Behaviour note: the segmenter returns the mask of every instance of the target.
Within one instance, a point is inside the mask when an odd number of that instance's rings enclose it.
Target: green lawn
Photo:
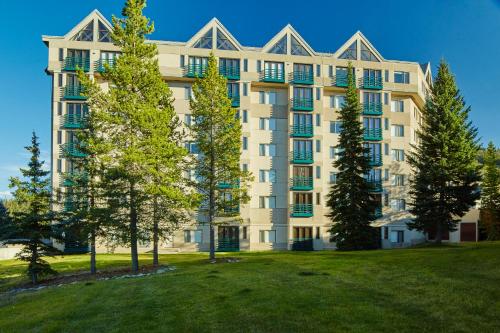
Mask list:
[[[229,254],[242,258],[240,263],[207,264],[206,254],[161,255],[162,262],[176,265],[177,271],[147,277],[121,280],[85,282],[33,292],[25,292],[12,297],[0,296],[0,332],[341,332],[345,331],[364,332],[500,332],[500,242],[457,246],[420,248],[416,249],[342,253],[338,252],[270,252]],[[23,264],[13,261],[0,261],[1,288],[5,289],[22,279]],[[62,272],[86,268],[89,257],[81,255],[54,259],[54,267]],[[120,266],[128,263],[127,255],[102,255],[97,259],[100,264]],[[150,262],[151,256],[143,255],[142,263]]]

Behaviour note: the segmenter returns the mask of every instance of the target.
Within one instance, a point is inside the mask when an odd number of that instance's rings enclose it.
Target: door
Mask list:
[[[476,235],[476,223],[460,223],[460,241],[463,242],[474,242],[477,240]]]
[[[218,229],[218,236],[217,251],[229,252],[230,251],[239,251],[239,227],[235,226],[219,226]]]

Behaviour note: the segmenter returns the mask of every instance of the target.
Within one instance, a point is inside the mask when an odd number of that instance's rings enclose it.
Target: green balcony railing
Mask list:
[[[311,204],[292,204],[290,209],[291,213],[290,215],[293,217],[312,217],[313,215],[313,205]]]
[[[312,70],[298,70],[293,72],[293,83],[296,84],[311,85],[314,83],[314,79]]]
[[[89,71],[90,67],[90,59],[91,58],[87,57],[67,56],[64,60],[64,64],[63,69],[66,71],[75,71],[79,68],[85,71],[85,72]]]
[[[62,127],[69,129],[78,129],[83,128],[85,127],[86,119],[86,115],[68,114],[67,114],[63,116],[63,120]]]
[[[84,172],[78,172],[74,171],[76,172],[71,172],[65,173],[62,175],[60,185],[63,187],[70,187],[74,186],[77,182],[87,182],[88,180],[88,173]]]
[[[378,166],[383,166],[382,155],[378,154],[375,155],[369,155],[369,165],[373,167]]]
[[[311,98],[292,98],[291,100],[292,110],[297,111],[312,111],[313,109],[313,99]]]
[[[291,188],[292,190],[301,191],[305,191],[312,190],[313,188],[313,177],[311,176],[293,176],[291,180]]]
[[[239,180],[235,182],[221,182],[218,184],[218,188],[220,189],[224,189],[237,188],[241,185],[240,184]]]
[[[382,115],[383,113],[382,107],[382,103],[366,103],[364,104],[363,105],[363,115],[376,115],[374,116]]]
[[[371,141],[378,141],[382,140],[382,129],[380,128],[365,128],[364,130],[364,134],[363,136],[364,140]]]
[[[312,164],[313,162],[313,152],[311,151],[294,151],[291,153],[291,157],[292,163],[297,164]]]
[[[224,207],[223,212],[224,214],[231,215],[238,214],[240,211],[240,206],[238,205],[234,206],[230,206]]]
[[[382,185],[382,181],[380,180],[368,180],[368,183],[370,187],[370,191],[373,192],[382,192],[383,188]]]
[[[228,96],[231,100],[231,106],[235,108],[239,107],[240,105],[240,96],[238,95],[228,95]]]
[[[113,67],[115,65],[116,61],[117,60],[112,58],[110,59],[99,59],[96,63],[96,71],[97,71],[101,73],[105,71],[106,69],[106,63],[109,67]]]
[[[348,77],[347,73],[343,73],[345,74],[337,74],[333,79],[333,85],[337,87],[339,87],[346,88],[348,85]],[[354,75],[354,79],[355,81],[355,77]]]
[[[280,69],[265,68],[261,73],[261,80],[265,82],[285,83],[285,79],[284,70]]]
[[[239,66],[220,66],[219,69],[219,74],[225,77],[229,80],[239,80],[240,78],[240,70]]]
[[[290,127],[290,135],[293,137],[312,137],[314,134],[314,132],[312,124],[295,124],[291,126]]]
[[[68,85],[64,87],[63,91],[63,95],[64,99],[82,100],[86,99],[86,97],[82,95],[84,91],[83,87],[79,85]]]
[[[86,156],[86,154],[82,152],[79,148],[80,146],[79,144],[74,142],[69,142],[71,143],[66,143],[61,145],[60,147],[60,151],[61,155],[69,157],[77,158],[81,158]]]
[[[373,217],[376,219],[381,217],[383,216],[382,212],[382,208],[381,207],[377,207],[373,213]]]
[[[217,251],[224,252],[232,252],[239,251],[239,239],[237,238],[231,238],[226,237],[222,238],[218,238],[217,243]]]
[[[185,68],[185,74],[183,74],[187,77],[195,78],[196,77],[201,77],[199,78],[204,77],[207,66],[206,64],[188,64]]]
[[[363,77],[361,80],[361,87],[364,89],[370,89],[379,90],[383,89],[383,84],[382,77],[380,76],[375,76],[369,77],[371,76],[367,77]]]
[[[304,237],[300,238],[293,238],[292,241],[292,250],[295,251],[313,251],[314,247],[313,246],[313,238],[311,237]]]

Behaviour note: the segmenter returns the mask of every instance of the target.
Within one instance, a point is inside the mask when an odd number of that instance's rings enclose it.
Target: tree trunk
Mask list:
[[[31,273],[31,280],[32,284],[37,284],[38,282],[38,275],[35,269],[38,256],[37,245],[35,244],[31,244],[30,247],[32,252],[30,265]]]
[[[95,275],[96,273],[96,236],[94,228],[91,232],[91,236],[90,243],[91,241],[90,248],[90,271],[92,275]]]
[[[437,244],[441,244],[442,242],[442,238],[443,234],[442,225],[441,221],[438,221],[436,230],[435,243]]]
[[[159,266],[158,241],[159,243],[159,231],[158,210],[158,205],[157,198],[155,195],[153,205],[153,266],[155,267]]]
[[[139,268],[138,256],[137,243],[137,221],[138,217],[137,214],[136,199],[134,183],[131,183],[130,186],[130,231],[131,255],[132,267],[132,272],[138,272]]]
[[[209,225],[210,249],[209,258],[211,262],[215,261],[215,234],[213,222],[215,213],[214,214],[215,199],[214,201],[215,192],[212,185],[212,188],[210,189],[209,198]]]

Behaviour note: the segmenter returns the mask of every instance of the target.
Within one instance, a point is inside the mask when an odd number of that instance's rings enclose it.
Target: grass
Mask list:
[[[206,254],[161,255],[161,262],[176,265],[177,271],[142,278],[86,282],[18,294],[14,296],[0,296],[0,332],[306,332],[380,332],[385,331],[416,332],[500,332],[500,242],[454,246],[366,252],[270,252],[229,254],[240,258],[241,262],[210,264],[206,262]],[[0,261],[0,289],[22,282],[24,265],[14,261]],[[53,259],[53,266],[61,272],[66,272],[88,268],[88,256],[79,255]],[[101,267],[120,266],[129,263],[127,255],[100,255],[97,260]],[[151,255],[142,255],[141,263],[151,263]]]

